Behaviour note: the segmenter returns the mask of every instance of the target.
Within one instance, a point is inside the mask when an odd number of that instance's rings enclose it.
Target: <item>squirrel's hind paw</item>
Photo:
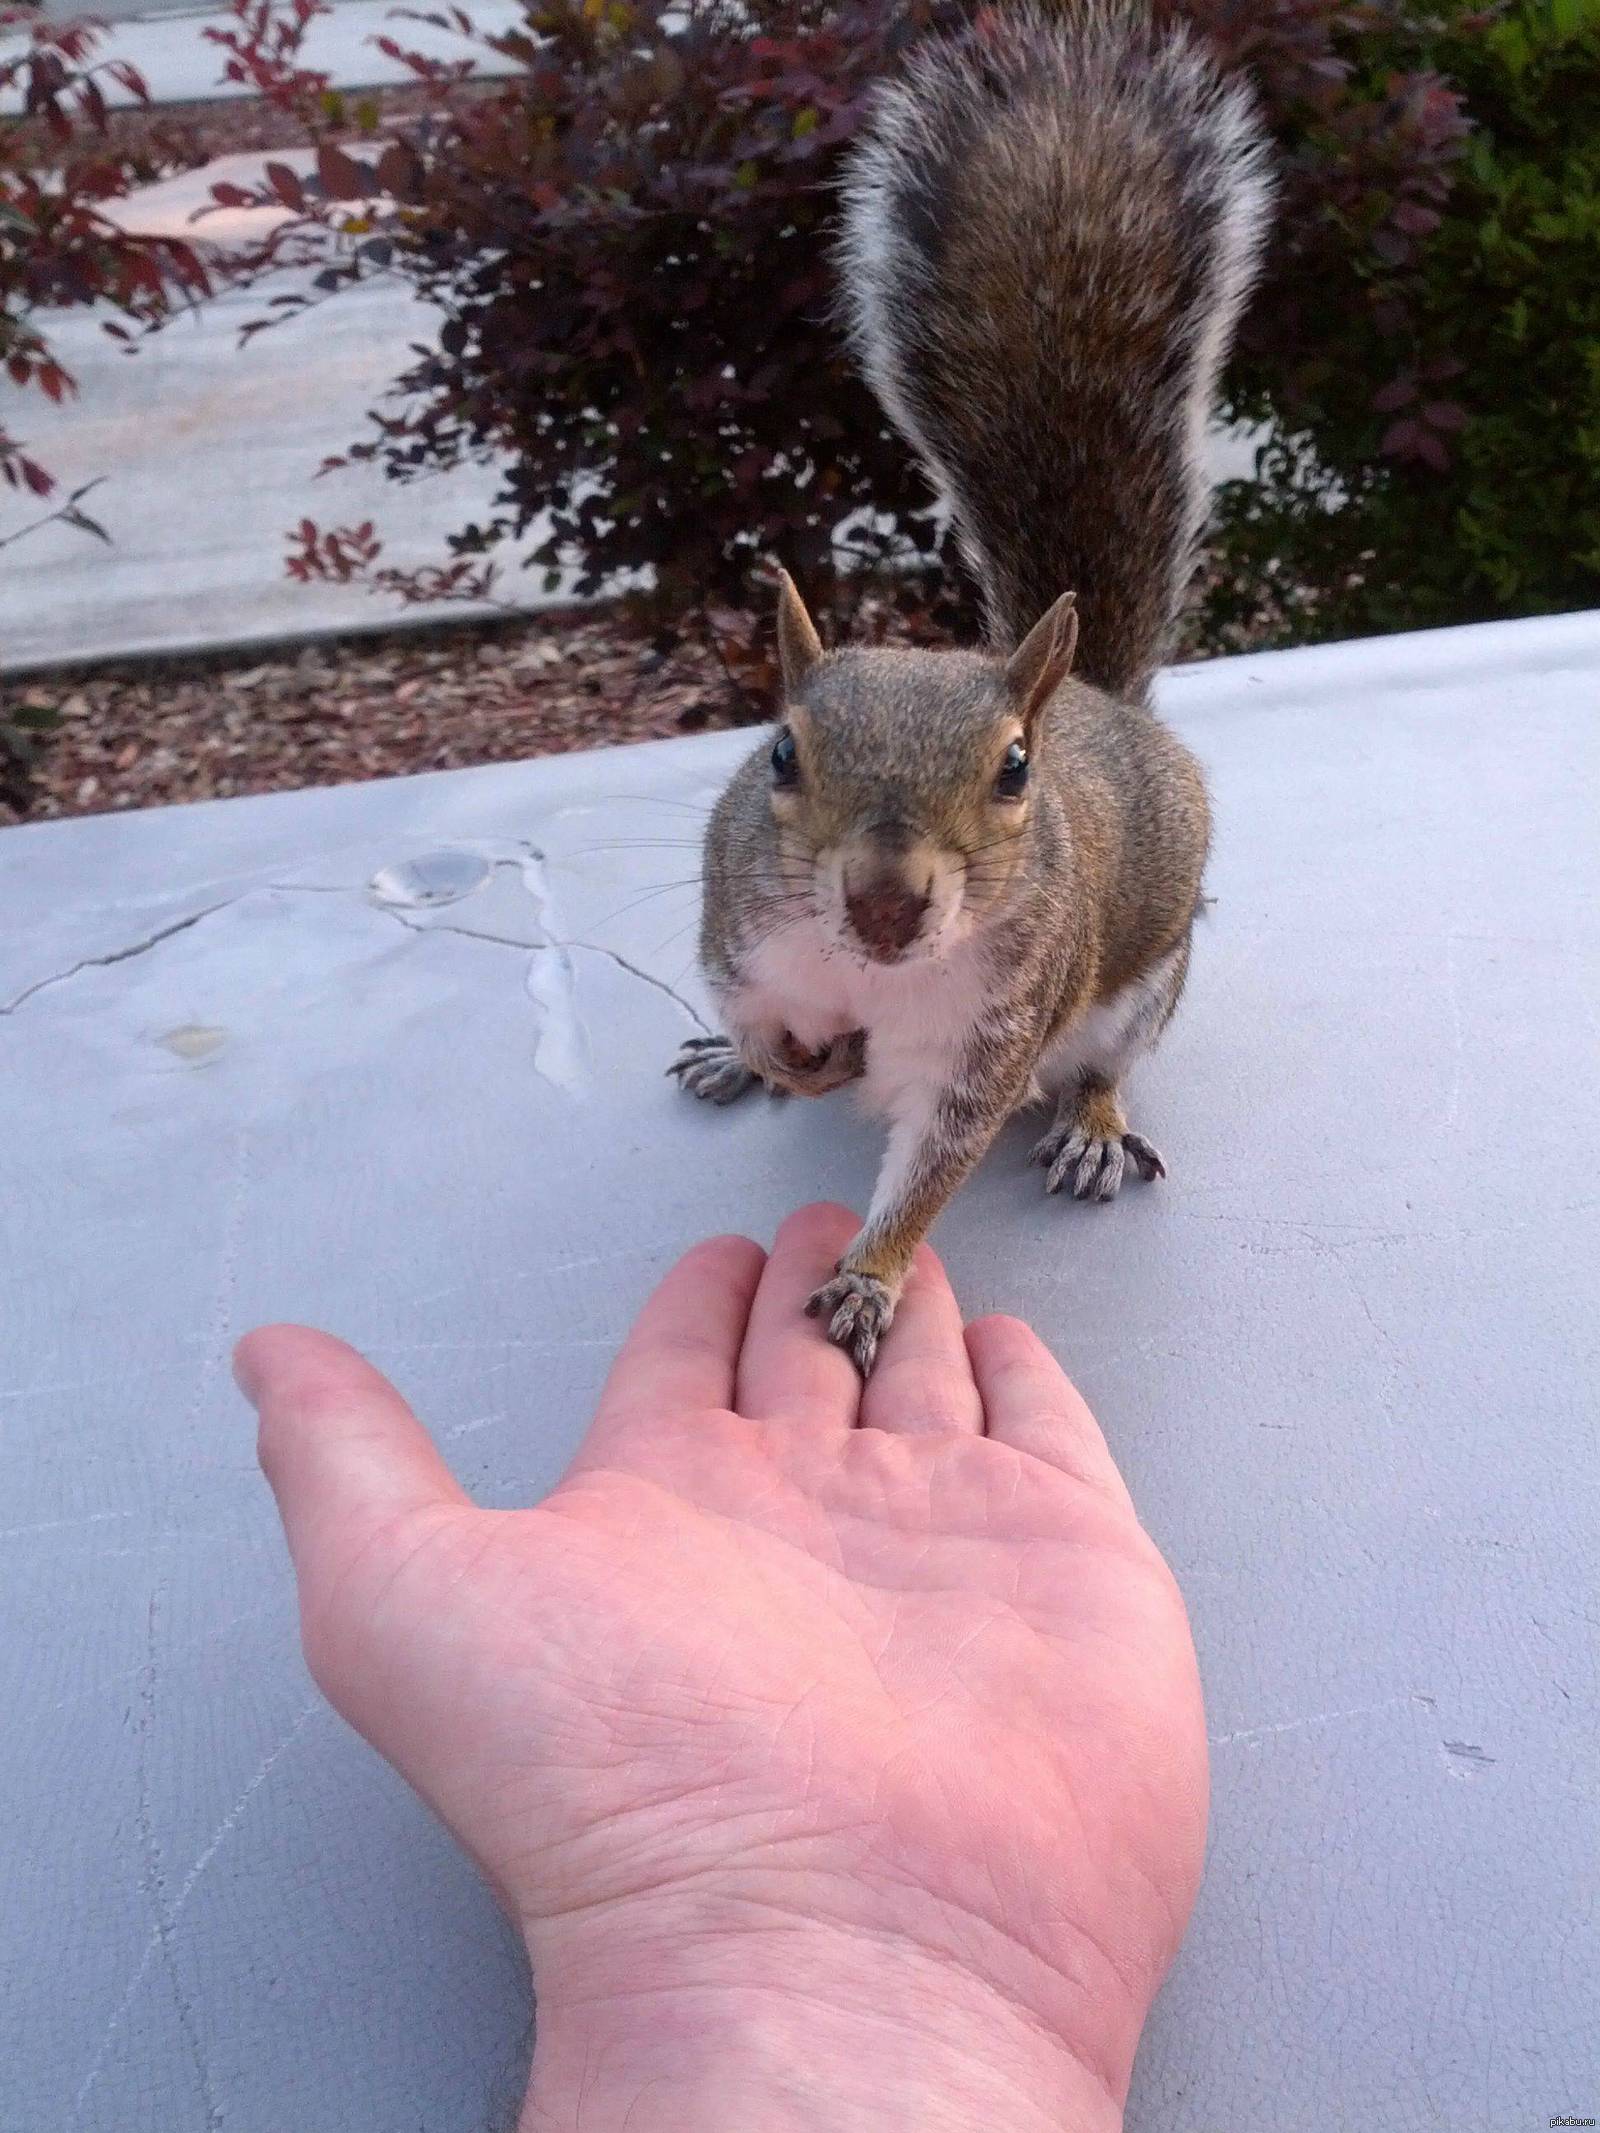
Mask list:
[[[680,1087],[698,1098],[721,1106],[732,1103],[758,1083],[758,1078],[743,1062],[735,1045],[726,1036],[707,1036],[684,1040],[677,1057],[665,1072],[677,1078]]]
[[[805,1307],[808,1317],[825,1317],[827,1338],[851,1355],[864,1378],[870,1374],[882,1336],[886,1333],[895,1313],[896,1297],[886,1284],[871,1275],[842,1271],[812,1294]]]
[[[1143,1136],[1126,1131],[1119,1137],[1094,1136],[1075,1126],[1064,1131],[1058,1126],[1047,1133],[1033,1149],[1031,1159],[1046,1166],[1045,1191],[1054,1195],[1069,1183],[1074,1198],[1106,1203],[1118,1196],[1129,1166],[1146,1182],[1166,1175],[1166,1167],[1158,1151]]]

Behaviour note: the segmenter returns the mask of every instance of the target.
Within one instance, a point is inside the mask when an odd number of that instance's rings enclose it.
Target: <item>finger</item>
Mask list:
[[[1132,1501],[1094,1415],[1044,1344],[1030,1328],[1016,1319],[996,1315],[976,1322],[966,1331],[966,1342],[985,1413],[987,1434],[1102,1491],[1132,1511]]]
[[[777,1235],[753,1303],[738,1372],[735,1405],[749,1418],[810,1426],[852,1427],[860,1409],[861,1383],[854,1361],[825,1338],[816,1322],[805,1317],[806,1300],[830,1275],[860,1225],[845,1207],[823,1203],[803,1208],[784,1222]]]
[[[609,1374],[600,1403],[600,1419],[647,1409],[662,1413],[676,1409],[728,1407],[733,1399],[735,1372],[751,1304],[765,1259],[760,1247],[744,1237],[720,1236],[695,1246],[674,1265],[645,1303]]]
[[[862,1425],[899,1434],[982,1433],[985,1417],[965,1342],[960,1310],[940,1261],[928,1246],[919,1246],[909,1280],[861,1400]]]
[[[248,1334],[235,1351],[235,1378],[258,1412],[258,1458],[275,1495],[297,1574],[315,1576],[324,1543],[335,1537],[341,1555],[348,1555],[351,1542],[396,1516],[435,1504],[463,1504],[467,1500],[428,1435],[394,1387],[353,1349],[330,1336],[297,1326],[273,1326]]]

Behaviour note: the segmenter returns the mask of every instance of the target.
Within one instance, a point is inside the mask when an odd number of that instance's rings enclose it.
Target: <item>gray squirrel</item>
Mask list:
[[[922,1237],[1010,1114],[1029,1101],[1053,1101],[1054,1120],[1034,1150],[1049,1191],[1109,1202],[1130,1167],[1145,1180],[1165,1175],[1161,1156],[1127,1125],[1118,1085],[1174,1013],[1185,979],[1211,825],[1201,768],[1149,708],[1150,685],[1171,641],[1208,505],[1204,442],[1222,362],[1258,259],[1271,200],[1263,132],[1248,88],[1226,79],[1181,26],[1157,31],[1135,0],[994,9],[961,36],[924,45],[875,103],[845,174],[839,261],[854,348],[878,399],[944,497],[984,602],[985,650],[824,649],[796,587],[782,575],[777,619],[783,690],[779,730],[734,773],[706,831],[701,960],[728,1035],[689,1041],[671,1070],[693,1095],[724,1104],[755,1085],[810,1097],[852,1081],[888,1123],[887,1149],[864,1225],[807,1309],[868,1373]]]

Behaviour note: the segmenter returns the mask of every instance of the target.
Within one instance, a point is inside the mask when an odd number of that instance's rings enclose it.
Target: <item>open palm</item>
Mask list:
[[[307,1657],[331,1701],[406,1775],[473,1853],[528,1937],[544,2020],[623,1999],[642,1976],[687,1992],[829,1972],[852,1992],[936,1977],[1003,2007],[1022,2032],[1057,2040],[1110,2102],[1120,2104],[1142,2021],[1193,1903],[1205,1823],[1205,1749],[1198,1688],[1183,1606],[1084,1405],[1031,1332],[1001,1318],[965,1330],[938,1263],[925,1252],[870,1383],[799,1312],[854,1229],[844,1210],[813,1208],[786,1224],[769,1259],[745,1240],[717,1239],[683,1260],[644,1309],[571,1472],[537,1508],[489,1513],[471,1506],[394,1390],[340,1343],[288,1327],[253,1335],[240,1354],[299,1574]]]

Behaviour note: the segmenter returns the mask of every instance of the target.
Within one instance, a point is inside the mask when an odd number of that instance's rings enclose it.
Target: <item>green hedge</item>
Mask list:
[[[1247,621],[1279,641],[1297,641],[1600,605],[1600,0],[1522,0],[1509,7],[1366,31],[1353,42],[1354,80],[1379,93],[1408,65],[1430,68],[1459,92],[1468,121],[1437,227],[1425,230],[1392,289],[1376,265],[1360,277],[1374,301],[1320,314],[1321,358],[1313,380],[1289,378],[1270,339],[1249,349],[1238,373],[1238,410],[1274,424],[1259,480],[1225,490],[1205,620],[1212,643],[1231,643]]]

